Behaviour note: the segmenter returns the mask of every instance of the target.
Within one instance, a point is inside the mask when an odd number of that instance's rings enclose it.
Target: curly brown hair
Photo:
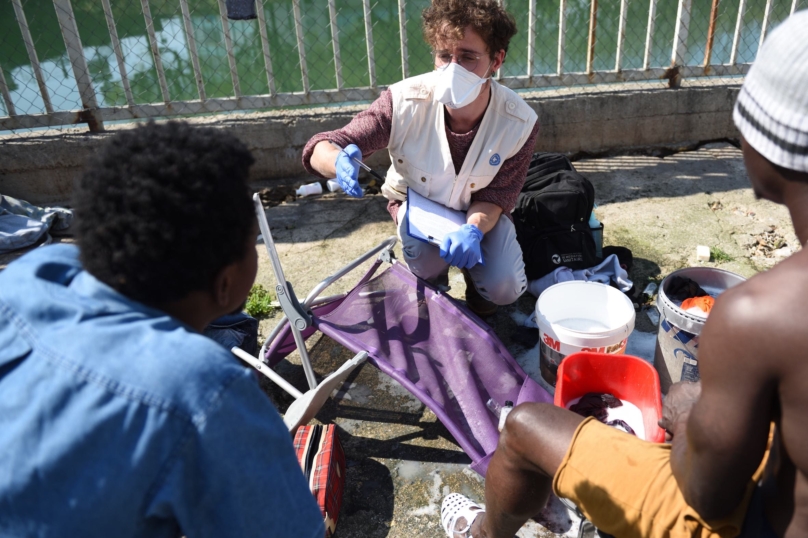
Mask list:
[[[487,46],[492,60],[494,54],[500,50],[507,52],[510,40],[517,32],[515,19],[495,0],[433,0],[431,6],[422,11],[424,38],[431,47],[436,48],[439,41],[452,41],[462,39],[466,28],[471,27],[483,40]]]

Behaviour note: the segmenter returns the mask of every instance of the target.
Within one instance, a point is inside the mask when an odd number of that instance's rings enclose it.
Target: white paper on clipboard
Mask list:
[[[407,233],[412,237],[440,247],[445,236],[457,230],[466,223],[467,216],[465,212],[451,209],[431,200],[408,188],[407,203],[407,218],[408,224]],[[484,264],[481,253],[477,263]]]
[[[466,214],[461,211],[451,209],[431,200],[408,188],[407,195],[408,234],[412,237],[439,246],[446,235],[457,230],[466,223]]]

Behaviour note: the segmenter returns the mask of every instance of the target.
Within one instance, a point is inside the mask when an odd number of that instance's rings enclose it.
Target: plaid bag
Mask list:
[[[294,441],[294,447],[303,471],[309,484],[310,489],[322,511],[325,523],[327,537],[332,536],[335,530],[342,502],[345,481],[346,463],[344,452],[338,437],[335,424],[327,425],[310,425],[302,426],[297,430]]]

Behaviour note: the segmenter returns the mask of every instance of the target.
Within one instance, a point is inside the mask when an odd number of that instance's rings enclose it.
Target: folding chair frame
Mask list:
[[[284,314],[280,321],[262,345],[258,358],[234,346],[231,351],[281,388],[295,398],[296,402],[287,411],[285,421],[291,432],[310,420],[324,403],[328,396],[350,373],[354,368],[366,360],[367,353],[362,351],[318,385],[314,373],[302,333],[313,325],[311,310],[313,306],[339,300],[345,297],[345,293],[323,297],[319,295],[332,284],[376,255],[377,263],[384,262],[392,263],[394,259],[392,249],[397,242],[397,238],[392,236],[360,256],[317,284],[301,303],[298,299],[291,284],[286,280],[274,240],[271,233],[264,209],[257,193],[253,197],[254,207],[263,239],[276,279],[275,291]],[[310,390],[304,394],[275,372],[264,360],[266,349],[282,331],[289,324],[297,348],[300,354],[302,364]]]
[[[486,400],[552,403],[552,397],[525,373],[490,327],[463,305],[416,276],[394,260],[391,250],[398,238],[391,237],[319,283],[300,304],[286,280],[260,199],[255,197],[254,202],[265,244],[277,278],[276,288],[284,317],[261,348],[260,359],[236,353],[297,398],[295,405],[302,408],[286,414],[290,423],[313,417],[336,386],[365,358],[382,372],[399,383],[434,412],[472,460],[471,468],[483,475],[498,442],[497,417],[486,407]],[[358,354],[320,384],[316,383],[304,342],[316,329]],[[298,349],[310,388],[304,395],[280,380],[271,367],[294,349]],[[328,286],[374,256],[378,257],[363,276],[347,294],[319,297]],[[374,277],[382,262],[388,262],[392,265]]]

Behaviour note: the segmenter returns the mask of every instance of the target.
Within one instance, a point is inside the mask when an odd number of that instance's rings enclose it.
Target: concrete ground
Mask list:
[[[576,161],[575,167],[592,181],[596,188],[597,216],[605,224],[604,245],[628,246],[635,256],[630,277],[639,289],[679,268],[700,264],[727,269],[749,278],[800,247],[785,209],[755,198],[749,186],[739,150],[728,143],[706,145],[697,150],[672,154],[657,151]],[[356,538],[442,536],[438,511],[443,495],[457,490],[481,502],[484,498],[484,481],[467,467],[470,461],[432,412],[400,386],[367,364],[350,376],[347,385],[319,412],[318,421],[337,424],[348,462],[347,482],[337,535]],[[325,276],[396,232],[380,194],[353,200],[342,194],[325,195],[288,201],[269,208],[267,213],[287,278],[302,297]],[[535,307],[535,298],[527,295],[487,320],[530,376],[538,379],[538,331],[522,325]],[[353,354],[327,338],[317,334],[307,341],[316,373],[327,374]],[[552,506],[545,526],[532,522],[520,531],[519,537],[577,535],[577,526],[559,505]],[[277,370],[301,390],[307,389],[297,353],[280,363]],[[640,298],[635,331],[643,341],[652,341],[657,330]],[[257,282],[270,290],[276,282],[262,244],[258,246],[261,260]],[[282,413],[292,400],[268,382],[262,383]],[[360,269],[328,289],[327,294],[346,291],[360,278]],[[464,298],[464,278],[453,270],[450,274],[451,296]],[[261,338],[265,338],[281,317],[278,312],[260,322]],[[696,262],[696,245],[713,247],[713,262]],[[0,269],[16,256],[0,256]]]

